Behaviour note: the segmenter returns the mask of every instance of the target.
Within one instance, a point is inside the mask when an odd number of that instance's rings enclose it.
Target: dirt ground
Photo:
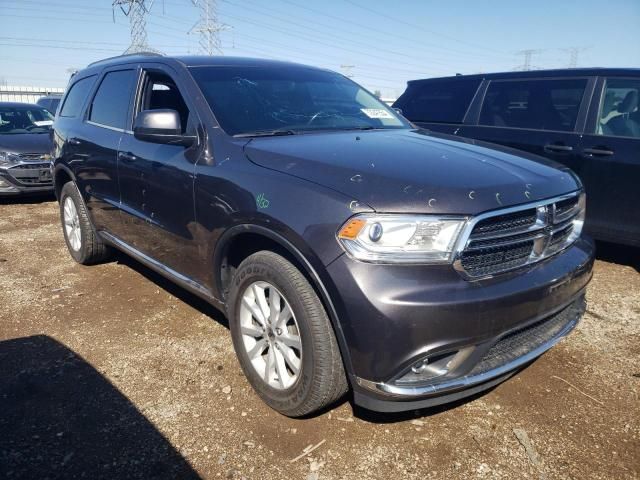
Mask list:
[[[486,394],[453,405],[399,415],[377,414],[355,408],[348,400],[315,417],[302,420],[287,419],[266,407],[251,390],[237,364],[223,314],[122,255],[103,265],[85,268],[73,262],[66,250],[59,225],[57,203],[47,200],[0,202],[0,478],[172,478],[285,479],[530,478],[615,479],[640,478],[640,251],[602,245],[588,294],[588,312],[578,328],[568,338],[516,376]],[[308,446],[318,446],[310,454],[294,461]]]

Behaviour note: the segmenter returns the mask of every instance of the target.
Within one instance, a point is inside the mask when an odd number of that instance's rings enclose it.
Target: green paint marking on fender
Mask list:
[[[260,193],[256,198],[256,204],[259,209],[265,209],[269,207],[270,202],[269,200],[265,198],[264,193]]]

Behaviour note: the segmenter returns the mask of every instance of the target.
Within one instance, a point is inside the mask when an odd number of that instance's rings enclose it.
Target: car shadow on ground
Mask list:
[[[0,341],[0,478],[59,479],[77,478],[98,479],[144,478],[165,479],[198,479],[197,473],[166,439],[125,396],[94,368],[70,349],[48,336],[39,335]]]
[[[596,244],[596,255],[597,259],[611,263],[630,266],[640,273],[640,248],[605,242],[598,241]]]
[[[206,301],[161,275],[129,256],[120,252],[116,252],[114,259],[118,264],[123,265],[137,272],[148,280],[185,303],[211,318],[224,327],[229,328],[228,322],[224,313]]]

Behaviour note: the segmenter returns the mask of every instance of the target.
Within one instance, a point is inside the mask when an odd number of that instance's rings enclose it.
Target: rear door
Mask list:
[[[588,103],[593,87],[594,80],[589,78],[550,78],[530,79],[515,79],[491,80],[488,84],[476,118],[465,129],[465,136],[499,144],[541,155],[570,167],[579,174],[580,164],[580,133],[583,129]]]
[[[117,171],[117,154],[121,138],[124,133],[137,73],[134,68],[119,67],[105,71],[92,97],[85,115],[85,119],[66,141],[83,154],[74,156],[73,166],[78,185],[90,212],[95,226],[99,230],[108,230],[118,235],[121,230],[119,211],[120,194]]]
[[[580,175],[589,183],[588,194],[587,228],[595,237],[604,240],[640,246],[640,113],[638,109],[638,99],[640,95],[640,77],[608,77],[599,79],[589,112],[585,133],[582,140],[581,159],[583,165]]]

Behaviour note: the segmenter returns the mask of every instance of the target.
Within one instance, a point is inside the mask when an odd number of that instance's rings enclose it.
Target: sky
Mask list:
[[[371,91],[379,91],[383,97],[394,98],[402,93],[409,79],[521,69],[524,61],[523,49],[536,50],[531,59],[531,68],[563,68],[569,66],[572,46],[580,49],[577,66],[582,67],[640,67],[640,0],[493,0],[444,1],[435,0],[216,0],[219,21],[229,27],[220,34],[223,55],[282,59],[328,68],[348,75]],[[64,88],[69,78],[68,70],[81,68],[94,61],[122,53],[130,45],[129,19],[108,0],[0,0],[0,84]],[[147,18],[148,44],[167,55],[200,54],[198,33],[188,33],[198,21],[199,11],[190,0],[154,0]]]

